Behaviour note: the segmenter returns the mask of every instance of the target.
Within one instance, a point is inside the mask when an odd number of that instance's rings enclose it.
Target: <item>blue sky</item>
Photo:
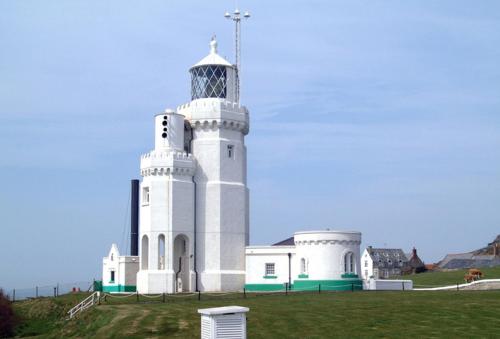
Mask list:
[[[252,18],[243,24],[243,68],[242,101],[251,111],[251,131],[247,138],[251,208],[251,244],[269,244],[290,236],[295,231],[311,229],[354,229],[363,232],[363,245],[398,247],[408,251],[415,245],[426,262],[437,261],[447,253],[472,250],[484,245],[500,232],[500,4],[496,1],[324,1],[293,2],[241,1],[239,7],[252,11]],[[231,1],[1,1],[0,11],[0,209],[0,287],[20,287],[99,278],[102,259],[113,241],[125,248],[124,228],[128,226],[127,204],[130,178],[139,178],[139,156],[153,147],[153,115],[190,100],[188,68],[207,54],[210,37],[217,33],[220,53],[233,61],[232,23],[223,18],[223,13],[236,5]]]

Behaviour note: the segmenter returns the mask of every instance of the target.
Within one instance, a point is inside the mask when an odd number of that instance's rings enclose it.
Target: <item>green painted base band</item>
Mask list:
[[[104,285],[102,288],[103,292],[136,292],[136,286],[130,285]]]
[[[299,273],[298,278],[309,278],[309,275],[305,274],[300,274]]]
[[[294,280],[294,281],[290,289],[293,291],[313,291],[320,290],[327,291],[341,291],[362,290],[363,288],[362,279],[347,279],[345,280]],[[246,284],[245,287],[246,291],[285,291],[285,284]]]
[[[357,274],[353,273],[344,273],[346,274],[342,274],[341,277],[342,278],[359,278]]]
[[[245,290],[248,291],[276,291],[283,290],[285,289],[284,284],[245,284]]]
[[[347,280],[294,280],[293,286],[292,290],[298,291],[305,290],[303,291],[312,290],[325,290],[348,291],[353,289],[356,290],[362,290],[363,288],[362,280],[358,279],[351,279]]]

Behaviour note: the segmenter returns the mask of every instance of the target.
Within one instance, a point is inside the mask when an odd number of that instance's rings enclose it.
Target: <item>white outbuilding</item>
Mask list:
[[[293,237],[279,243],[269,246],[247,246],[246,251],[246,282],[245,287],[247,291],[263,291],[282,290],[286,288],[294,290],[311,290],[315,289],[328,290],[341,290],[362,289],[362,282],[360,278],[360,254],[361,232],[351,231],[323,230],[325,231],[312,231],[296,232]]]

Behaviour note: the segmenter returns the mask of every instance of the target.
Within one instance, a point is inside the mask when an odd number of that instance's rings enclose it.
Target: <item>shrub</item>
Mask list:
[[[1,288],[0,290],[0,337],[12,337],[14,334],[14,329],[17,323],[17,319],[12,308],[12,304],[7,295],[6,296]]]

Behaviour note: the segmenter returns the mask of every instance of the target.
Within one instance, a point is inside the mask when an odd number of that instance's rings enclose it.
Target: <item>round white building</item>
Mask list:
[[[249,246],[246,250],[246,288],[253,291],[280,290],[288,287],[293,290],[311,290],[315,289],[328,290],[341,290],[362,289],[362,282],[360,278],[360,255],[361,233],[356,231],[320,230],[312,231],[296,232],[293,237],[271,246]]]

